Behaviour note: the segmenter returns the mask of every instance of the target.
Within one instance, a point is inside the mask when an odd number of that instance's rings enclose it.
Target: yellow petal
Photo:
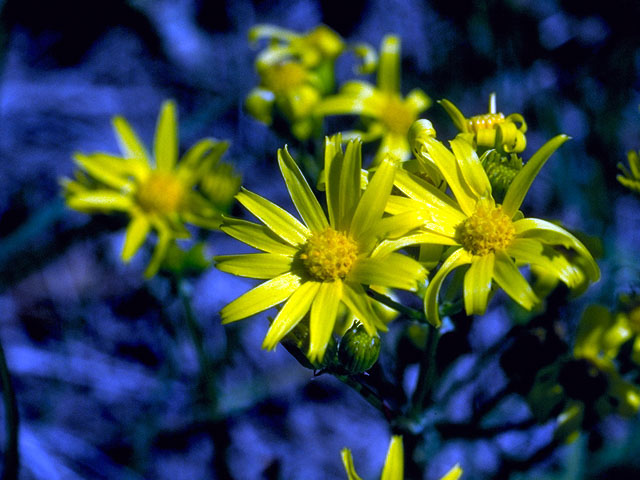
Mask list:
[[[300,277],[292,273],[286,273],[261,284],[242,295],[224,307],[220,313],[223,325],[229,323],[245,318],[272,307],[282,302],[291,296],[292,293],[300,287],[301,283]]]
[[[348,480],[363,480],[358,475],[355,469],[351,452],[348,448],[342,448],[341,455],[344,467],[348,476]]]
[[[297,246],[305,243],[310,234],[309,230],[290,214],[283,209],[262,197],[243,188],[241,192],[237,194],[236,199],[276,234],[292,245]]]
[[[336,229],[342,231],[346,230],[357,206],[360,198],[360,175],[362,163],[361,150],[361,141],[353,140],[348,143],[344,156],[339,149],[332,159],[325,155],[325,162],[329,159],[330,163],[325,163],[325,170],[328,171],[328,179],[326,187],[327,201],[333,214]]]
[[[331,282],[322,282],[311,307],[310,324],[310,338],[308,356],[311,362],[318,362],[322,361],[326,348],[334,328],[339,305],[342,297],[342,280],[338,280]]]
[[[148,279],[154,276],[158,271],[165,257],[170,244],[173,238],[174,238],[171,232],[165,229],[158,230],[158,239],[149,263],[144,273],[144,277]]]
[[[570,138],[566,135],[558,135],[547,142],[538,150],[518,173],[510,185],[505,195],[504,201],[502,205],[504,213],[511,217],[518,211],[533,181],[550,156],[565,142]]]
[[[293,256],[298,250],[286,243],[265,226],[239,219],[225,217],[224,222],[220,229],[232,237],[257,249],[267,252]]]
[[[530,238],[516,238],[508,248],[506,252],[516,260],[516,261],[539,266],[543,268],[545,272],[550,273],[555,277],[564,282],[568,287],[573,288],[579,285],[583,277],[578,267],[570,263],[565,256],[549,247],[543,245],[540,241]]]
[[[361,198],[352,219],[349,231],[352,236],[357,239],[364,233],[375,225],[375,223],[381,219],[383,213],[392,188],[396,167],[395,163],[392,159],[386,158],[376,171],[367,188]],[[359,169],[358,171],[358,182],[359,180]]]
[[[372,254],[372,256],[384,255],[410,245],[422,244],[443,245],[459,245],[453,238],[429,232],[421,232],[410,235],[406,235],[396,240],[386,240],[380,243],[375,249]]]
[[[491,185],[485,171],[472,147],[466,140],[459,138],[454,138],[450,143],[463,177],[467,184],[476,195],[477,198],[483,197],[487,197],[491,195]]]
[[[348,280],[366,285],[372,285],[416,291],[419,285],[424,279],[426,275],[425,269],[416,261],[404,255],[397,253],[390,253],[388,256],[380,257],[359,259],[351,272],[349,273]]]
[[[495,256],[492,252],[488,254],[480,257],[474,257],[471,262],[471,266],[464,276],[464,296],[465,308],[467,315],[481,315],[485,313],[487,306],[488,298],[491,288]]]
[[[439,480],[457,480],[462,476],[463,472],[462,468],[457,464]]]
[[[373,310],[369,298],[360,284],[350,283],[343,284],[343,294],[342,301],[360,323],[361,322],[370,336],[377,335],[377,330],[387,331],[386,325],[381,321]]]
[[[116,132],[116,136],[121,149],[125,154],[128,157],[139,160],[142,160],[149,165],[149,156],[144,146],[126,119],[125,118],[117,116],[112,119],[113,126]]]
[[[112,190],[92,190],[75,194],[67,199],[67,204],[70,208],[82,211],[129,211],[133,210],[133,203],[130,196],[116,192]]]
[[[380,50],[380,54],[378,70],[377,83],[378,88],[383,91],[396,93],[400,92],[400,53],[401,43],[399,38],[393,35],[388,35],[383,38]]]
[[[496,282],[508,295],[525,309],[530,310],[539,300],[526,280],[508,255],[502,251],[495,251],[494,277]]]
[[[429,284],[424,297],[424,309],[427,320],[436,328],[440,327],[441,323],[439,312],[438,298],[441,286],[447,275],[456,268],[466,264],[471,263],[472,257],[468,252],[461,248],[456,250],[447,258]]]
[[[176,162],[178,153],[178,130],[176,116],[176,106],[174,101],[165,101],[162,105],[157,124],[154,142],[154,154],[156,162],[156,167],[160,170],[168,171],[172,170]]]
[[[402,437],[394,435],[390,443],[381,477],[381,480],[404,480],[404,451]]]
[[[269,350],[274,349],[280,340],[293,329],[309,310],[314,299],[320,287],[321,282],[307,281],[301,285],[289,298],[272,323],[263,342],[262,347]]]
[[[549,222],[540,219],[530,218],[524,218],[515,222],[514,225],[517,237],[522,238],[533,238],[538,240],[545,244],[552,245],[562,245],[567,248],[573,249],[584,258],[585,262],[584,266],[585,272],[591,281],[594,282],[598,280],[600,276],[599,268],[592,256],[585,246],[576,238],[566,230]]]
[[[135,215],[132,219],[127,228],[123,250],[121,255],[122,259],[125,263],[130,260],[144,242],[150,229],[150,224],[146,217],[142,215]]]
[[[284,179],[293,202],[305,223],[313,231],[320,231],[325,229],[328,225],[326,217],[316,197],[313,193],[302,173],[286,148],[278,150],[278,162]]]
[[[290,256],[268,253],[257,253],[253,254],[247,254],[216,256],[214,259],[219,270],[239,276],[262,279],[266,279],[273,278],[291,270],[291,265],[294,259]]]
[[[444,99],[437,101],[445,110],[452,120],[457,129],[461,132],[467,132],[468,130],[467,120],[461,112],[453,103],[446,99]]]
[[[118,190],[126,190],[131,189],[132,183],[126,172],[112,168],[110,164],[106,164],[102,161],[103,157],[95,157],[77,153],[74,157],[75,162],[85,170],[92,177],[108,186]]]

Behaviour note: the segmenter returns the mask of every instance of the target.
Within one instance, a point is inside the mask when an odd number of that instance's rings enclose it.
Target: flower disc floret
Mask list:
[[[137,194],[137,199],[139,204],[142,209],[149,213],[168,214],[178,212],[181,208],[185,195],[185,189],[183,183],[172,173],[156,171],[150,174],[147,180],[140,185]]]
[[[400,97],[395,95],[390,97],[382,110],[381,119],[389,131],[401,135],[407,135],[410,127],[416,119],[416,112],[408,107]]]
[[[303,252],[300,256],[309,274],[318,281],[330,281],[345,278],[351,270],[356,260],[358,253],[358,247],[355,242],[342,232],[337,231],[330,227],[320,232],[316,232],[311,235],[304,248]]]
[[[473,255],[483,256],[488,254],[497,250],[505,250],[511,243],[515,234],[515,228],[511,219],[502,210],[501,206],[494,207],[480,204],[474,213],[463,222],[458,229],[459,241],[463,248]]]
[[[300,86],[305,83],[309,72],[300,64],[295,62],[286,62],[281,64],[270,66],[264,70],[261,74],[263,85],[268,89],[272,91],[277,95],[285,94]]]

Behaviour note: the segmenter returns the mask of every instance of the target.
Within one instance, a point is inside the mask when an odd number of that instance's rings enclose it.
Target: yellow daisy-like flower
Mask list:
[[[345,45],[340,36],[328,27],[321,25],[308,32],[302,34],[271,25],[257,25],[249,31],[249,40],[255,42],[266,37],[272,41],[258,56],[255,63],[261,84],[250,92],[245,101],[246,110],[260,122],[270,126],[273,122],[274,110],[285,118],[290,125],[292,133],[301,140],[307,139],[312,133],[317,122],[312,116],[313,111],[320,98],[334,90],[334,62],[336,57],[344,51]]]
[[[426,220],[422,232],[390,243],[389,248],[400,248],[412,242],[453,246],[449,255],[429,284],[424,300],[427,319],[436,327],[440,325],[438,309],[438,294],[445,277],[454,269],[464,265],[471,265],[464,277],[464,302],[467,315],[485,313],[493,280],[510,296],[525,309],[531,309],[539,300],[518,267],[529,263],[543,267],[570,287],[576,286],[583,278],[582,272],[563,255],[553,249],[556,244],[573,250],[586,261],[581,266],[590,281],[599,279],[599,269],[591,255],[581,242],[564,229],[544,220],[522,217],[519,208],[533,180],[551,154],[569,138],[561,134],[545,144],[518,173],[509,187],[502,204],[497,204],[492,196],[490,183],[474,150],[466,140],[458,137],[451,142],[452,152],[432,137],[424,136],[420,148],[436,165],[455,197],[455,201],[434,186],[404,171],[397,172],[395,184],[408,197],[392,196],[389,201],[388,212],[396,214],[411,211],[419,212]]]
[[[424,222],[414,211],[398,216],[383,218],[384,209],[392,188],[396,165],[391,159],[384,160],[364,191],[360,190],[361,146],[360,141],[350,141],[343,155],[339,136],[326,141],[325,150],[327,217],[304,177],[286,149],[278,150],[278,162],[292,200],[304,223],[274,204],[252,192],[243,189],[236,199],[265,225],[227,218],[221,229],[229,235],[267,253],[221,256],[215,259],[220,270],[237,275],[269,280],[225,306],[220,313],[224,324],[239,320],[285,302],[272,323],[263,343],[263,348],[271,349],[310,312],[310,338],[308,355],[311,362],[321,360],[334,327],[341,302],[362,323],[370,335],[376,335],[378,330],[386,330],[385,324],[372,307],[375,301],[366,294],[363,284],[411,290],[415,290],[427,274],[420,264],[407,256],[387,251],[382,254],[375,249],[383,239],[399,237]]]
[[[193,188],[227,149],[228,143],[207,138],[200,141],[188,150],[178,164],[178,133],[175,102],[166,101],[160,111],[155,135],[153,159],[127,121],[120,116],[113,118],[113,126],[123,153],[122,157],[103,153],[75,154],[74,159],[80,168],[75,180],[67,179],[63,180],[64,193],[67,205],[73,209],[88,213],[105,212],[126,212],[131,218],[126,233],[122,256],[123,261],[128,262],[140,248],[151,230],[156,230],[158,238],[151,260],[145,272],[147,278],[156,274],[171,240],[190,237],[183,223],[189,223],[206,228],[218,228],[221,218],[219,211]]]
[[[623,172],[617,176],[617,180],[623,185],[636,193],[640,193],[640,159],[639,152],[633,151],[629,151],[627,155],[629,165],[629,169],[621,163],[618,163],[618,168]]]
[[[418,116],[431,105],[431,100],[421,89],[414,89],[403,99],[400,86],[400,41],[398,37],[389,35],[382,40],[376,87],[365,81],[350,81],[343,85],[339,94],[323,99],[316,108],[315,113],[319,115],[360,115],[370,122],[366,132],[354,131],[344,133],[345,137],[358,137],[366,142],[382,139],[373,164],[378,164],[389,152],[402,160],[407,160],[411,154],[408,138],[409,129]]]
[[[526,136],[527,126],[521,114],[511,114],[505,117],[503,113],[497,112],[495,92],[490,95],[488,113],[466,118],[454,104],[445,99],[439,101],[451,118],[458,130],[473,143],[474,147],[493,148],[508,153],[518,153],[524,151],[526,144]]]
[[[391,440],[386,457],[381,477],[381,480],[404,480],[404,452],[402,436],[394,435]],[[348,448],[344,448],[341,452],[342,460],[349,480],[362,480],[355,469],[351,452]],[[455,480],[459,479],[463,472],[460,466],[456,464],[450,471],[443,476],[440,480]]]

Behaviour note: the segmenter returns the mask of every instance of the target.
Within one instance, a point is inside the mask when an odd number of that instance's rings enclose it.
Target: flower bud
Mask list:
[[[380,340],[378,336],[370,336],[362,324],[355,323],[345,334],[340,342],[338,353],[338,358],[341,366],[350,374],[356,374],[361,373],[371,368],[377,361],[380,351]]]

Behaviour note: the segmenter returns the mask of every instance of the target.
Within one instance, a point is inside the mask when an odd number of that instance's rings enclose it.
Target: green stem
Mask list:
[[[0,342],[0,380],[2,385],[3,399],[5,412],[6,434],[6,448],[4,456],[4,467],[2,476],[2,480],[13,480],[18,478],[19,462],[18,437],[19,423],[19,419],[16,396],[12,384],[8,368],[4,351]]]
[[[436,328],[429,326],[427,332],[427,337],[424,351],[421,357],[417,384],[412,399],[413,408],[412,409],[414,414],[420,414],[428,404],[434,381],[436,372],[435,355],[439,338],[439,332]]]
[[[389,421],[393,420],[394,415],[391,409],[386,405],[381,397],[367,386],[359,381],[353,376],[334,374],[333,375],[338,379],[356,391],[370,404],[384,414],[386,419]]]
[[[215,383],[214,372],[212,367],[212,363],[204,348],[204,344],[203,340],[204,336],[202,330],[195,317],[191,303],[191,295],[187,283],[184,279],[177,279],[177,288],[179,296],[183,305],[187,326],[196,352],[200,368],[200,374],[204,385],[207,398],[207,402],[212,419],[214,418],[217,405],[217,393]]]
[[[415,320],[422,323],[426,323],[426,319],[424,313],[420,310],[414,309],[401,304],[395,301],[389,297],[385,295],[379,293],[373,290],[369,289],[367,292],[369,296],[383,304],[399,312],[413,320]]]

